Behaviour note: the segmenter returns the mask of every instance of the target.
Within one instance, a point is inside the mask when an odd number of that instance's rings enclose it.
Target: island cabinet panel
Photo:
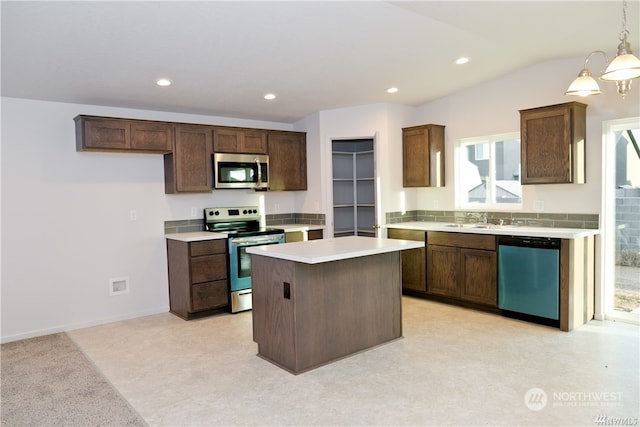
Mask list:
[[[228,305],[228,291],[226,243],[225,239],[191,242],[167,239],[167,251],[169,282],[170,311],[178,316],[187,320],[199,315],[205,314]]]
[[[213,129],[213,146],[214,152],[240,153],[267,154],[267,131],[259,129],[250,129],[227,127],[221,127],[215,126]]]
[[[426,248],[421,248],[406,250],[401,252],[402,270],[402,286],[403,290],[426,291]],[[388,231],[388,238],[396,239],[420,241],[424,242],[426,235],[425,231],[400,229],[389,228]]]
[[[316,264],[306,264],[252,254],[253,304],[253,332],[260,356],[293,373],[299,373],[402,336],[401,311],[400,259],[398,252],[394,252]]]
[[[165,177],[165,193],[196,192],[212,192],[212,139],[210,126],[188,125],[175,125],[174,130],[174,143],[173,152],[164,156]]]
[[[427,254],[426,258],[427,284],[426,288],[428,294],[456,299],[462,301],[493,307],[497,307],[497,265],[496,236],[465,233],[427,232]]]
[[[521,144],[522,184],[584,183],[586,162],[585,151],[586,123],[586,105],[578,102],[571,102],[562,104],[524,110],[520,110],[521,120]]]
[[[269,131],[268,138],[269,170],[270,174],[269,181],[271,191],[307,191],[307,168],[306,145],[306,133],[300,132]]]

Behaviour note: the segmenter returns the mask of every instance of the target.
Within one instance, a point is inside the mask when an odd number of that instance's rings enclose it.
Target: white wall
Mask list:
[[[320,113],[320,132],[319,143],[323,151],[322,156],[325,160],[321,177],[322,182],[325,183],[325,206],[328,234],[332,236],[333,228],[331,222],[333,217],[332,210],[332,184],[331,144],[333,139],[352,139],[374,137],[376,141],[376,173],[380,180],[381,191],[380,197],[377,201],[382,217],[377,218],[378,224],[385,224],[384,212],[397,210],[400,205],[400,194],[403,190],[402,185],[402,157],[401,130],[403,121],[408,119],[413,109],[408,107],[385,104],[374,104],[362,106],[337,109]]]
[[[2,98],[2,199],[1,342],[150,314],[168,311],[166,254],[163,236],[163,221],[190,218],[191,208],[257,203],[264,196],[266,213],[293,212],[322,212],[331,220],[331,139],[376,137],[378,174],[382,191],[379,203],[382,214],[390,211],[428,209],[454,209],[452,147],[455,139],[520,130],[518,110],[574,100],[562,95],[582,65],[583,58],[546,62],[418,107],[376,104],[318,112],[293,125],[225,118]],[[302,131],[307,131],[308,192],[255,193],[249,190],[216,191],[206,194],[164,195],[163,160],[161,155],[89,153],[76,153],[73,117],[79,114]],[[634,82],[634,91],[623,101],[615,92],[615,84],[600,82],[608,94],[579,100],[587,104],[587,185],[526,186],[525,191],[525,210],[531,210],[532,200],[543,200],[548,212],[600,213],[602,121],[611,119],[640,116],[640,82]],[[434,189],[402,189],[401,127],[437,122],[446,126],[446,187]],[[108,280],[124,276],[130,277],[130,293],[109,297]],[[136,209],[138,220],[129,220],[130,209]]]
[[[206,194],[165,195],[164,189],[163,155],[76,152],[74,118],[78,114],[291,130],[290,124],[250,121],[225,118],[2,98],[2,291],[1,336],[3,342],[127,318],[168,311],[167,267],[163,225],[164,221],[190,218],[192,206],[198,208],[198,218],[203,207],[256,204],[261,194],[266,197],[267,214],[273,204],[268,200],[272,196],[279,198],[283,212],[292,212],[295,206],[294,193],[256,193],[250,190],[221,190]],[[130,293],[113,296],[109,295],[109,278],[129,277]],[[131,209],[137,210],[137,221],[131,221],[128,216]]]
[[[416,108],[412,125],[433,123],[445,125],[446,188],[420,189],[417,194],[419,209],[434,209],[435,200],[439,202],[439,209],[455,209],[453,184],[454,174],[454,144],[457,139],[520,131],[519,110],[575,101],[587,104],[586,173],[587,183],[583,185],[562,184],[550,185],[529,185],[523,187],[523,211],[532,212],[534,200],[543,200],[546,212],[577,213],[600,213],[602,173],[601,156],[603,121],[618,118],[640,116],[640,82],[634,82],[633,91],[623,99],[616,93],[615,84],[602,81],[598,82],[605,94],[585,98],[564,96],[564,92],[580,70],[584,59],[577,58],[550,61],[527,68]]]

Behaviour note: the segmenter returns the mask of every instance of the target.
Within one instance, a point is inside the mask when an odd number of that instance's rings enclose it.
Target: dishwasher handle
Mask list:
[[[528,247],[548,249],[560,249],[560,239],[556,238],[539,237],[517,236],[500,236],[498,239],[498,246],[511,246]]]

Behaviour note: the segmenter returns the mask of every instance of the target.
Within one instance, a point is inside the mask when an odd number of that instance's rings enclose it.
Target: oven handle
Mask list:
[[[260,239],[252,238],[235,238],[231,239],[230,244],[237,246],[248,246],[279,243],[283,238],[279,237],[277,238],[264,238]]]

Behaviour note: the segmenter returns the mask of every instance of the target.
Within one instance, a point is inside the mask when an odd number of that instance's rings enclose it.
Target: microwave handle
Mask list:
[[[262,181],[261,170],[261,166],[260,162],[258,158],[256,158],[255,161],[257,165],[257,183],[255,183],[259,186],[260,185]]]

